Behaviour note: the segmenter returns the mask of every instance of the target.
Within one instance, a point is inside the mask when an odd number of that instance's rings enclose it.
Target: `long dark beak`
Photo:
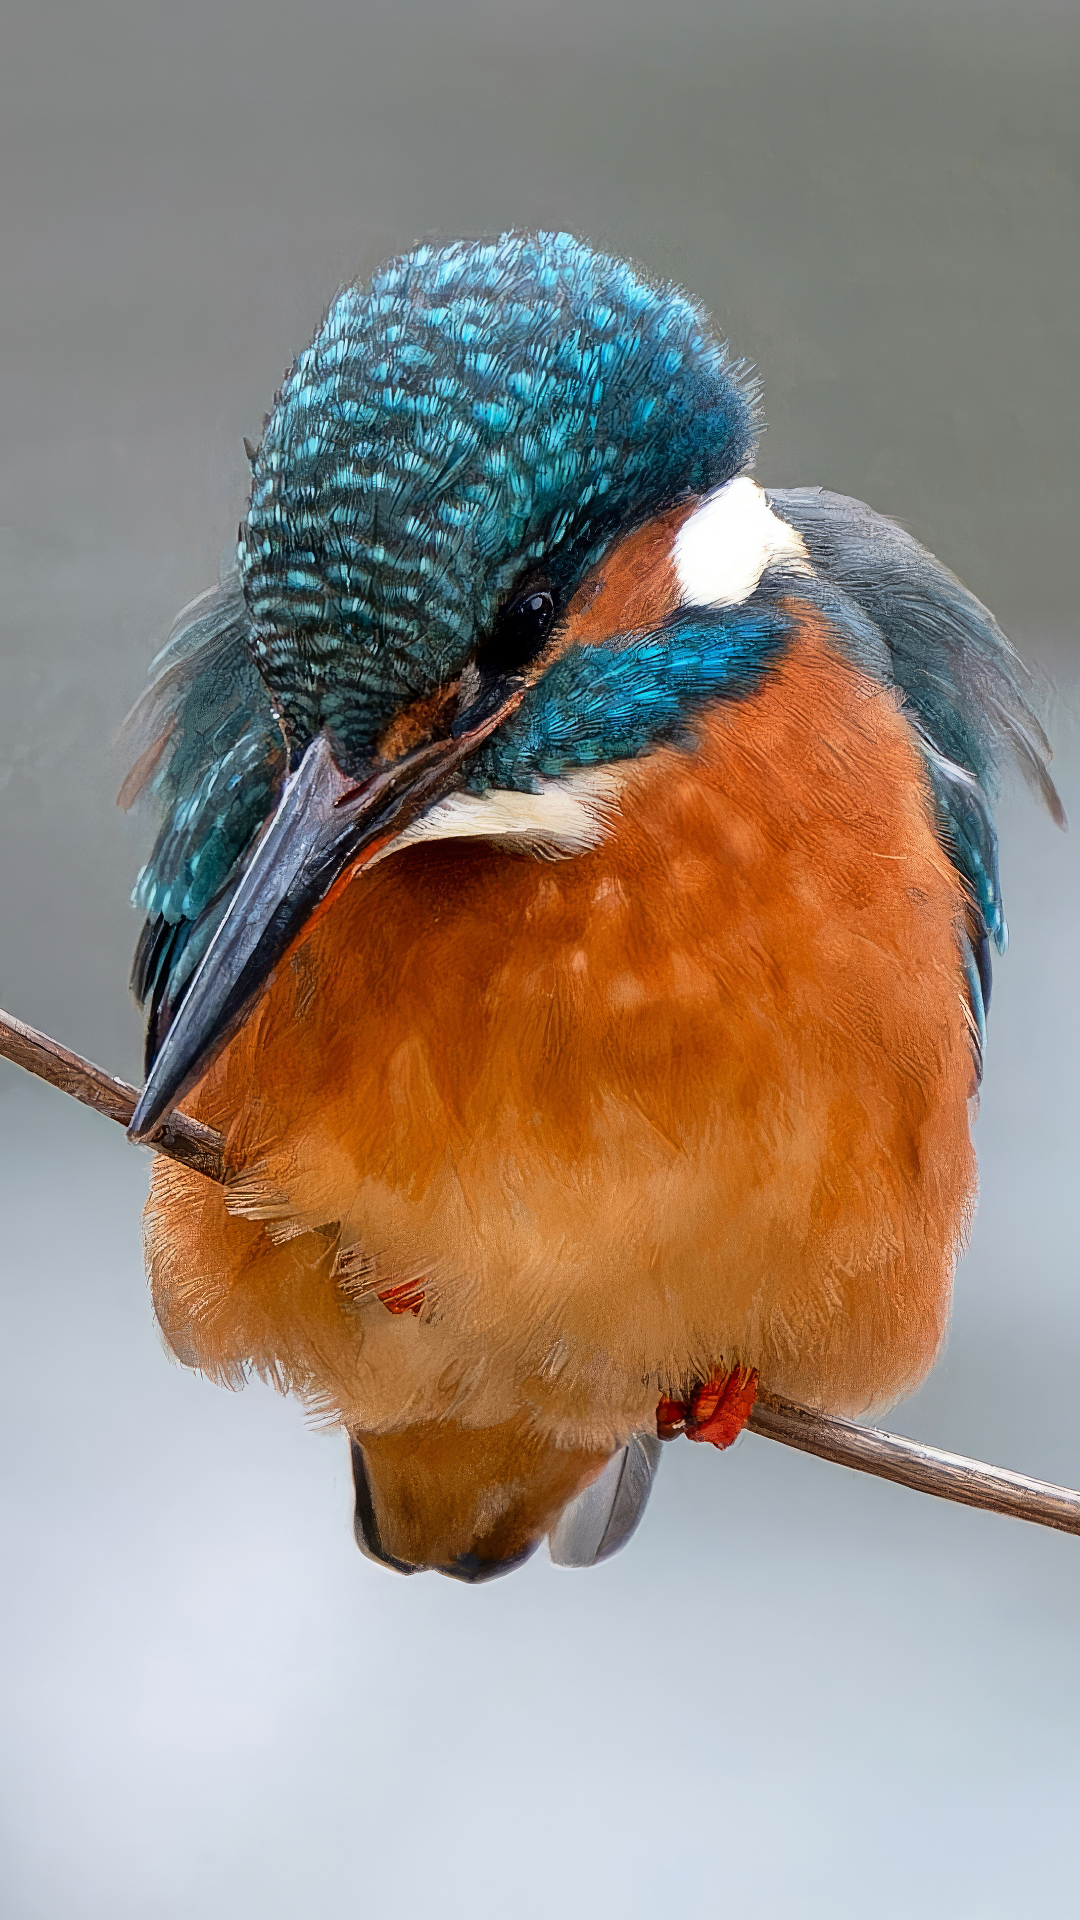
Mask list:
[[[288,781],[223,920],[195,974],[158,1053],[132,1117],[128,1137],[145,1140],[204,1073],[265,988],[271,972],[337,887],[360,870],[419,814],[456,783],[460,766],[519,704],[524,690],[519,686],[492,711],[464,717],[455,736],[422,746],[358,784],[338,769],[325,736],[317,735]]]

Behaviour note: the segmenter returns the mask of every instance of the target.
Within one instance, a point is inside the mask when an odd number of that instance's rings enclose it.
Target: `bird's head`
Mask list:
[[[237,554],[247,647],[285,742],[284,782],[255,819],[256,839],[229,905],[162,1038],[132,1128],[145,1136],[195,1081],[259,994],[275,964],[344,881],[390,847],[435,831],[585,847],[602,770],[685,733],[696,704],[751,685],[785,627],[778,597],[756,591],[770,565],[797,551],[746,474],[756,450],[756,391],[688,297],[565,235],[509,235],[495,242],[420,246],[337,298],[313,341],[288,374],[252,458],[252,490]],[[667,514],[674,531],[701,497],[718,503],[708,566],[686,545],[676,601],[648,619],[609,593],[601,620],[574,619],[602,562]],[[716,580],[715,543],[726,515],[726,564],[735,586]]]

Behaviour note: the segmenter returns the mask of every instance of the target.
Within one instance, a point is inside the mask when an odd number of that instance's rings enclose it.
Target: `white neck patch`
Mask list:
[[[538,779],[536,793],[493,788],[480,794],[454,793],[439,801],[431,810],[412,823],[376,856],[370,866],[407,846],[436,840],[455,839],[485,840],[540,857],[557,858],[583,853],[606,839],[618,807],[622,779],[616,769],[604,768],[578,770],[558,779]]]
[[[768,566],[785,563],[805,568],[810,563],[803,537],[774,513],[762,489],[747,476],[737,476],[705,499],[679,528],[673,546],[673,559],[684,605],[726,606],[739,604],[751,595]]]

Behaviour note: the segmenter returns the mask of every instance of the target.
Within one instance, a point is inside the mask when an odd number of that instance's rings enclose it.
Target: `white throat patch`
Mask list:
[[[762,489],[747,476],[737,476],[706,498],[677,531],[673,547],[674,566],[685,605],[734,606],[750,597],[768,566],[783,563],[807,568],[809,555],[801,535],[773,512]]]
[[[536,793],[493,788],[481,794],[455,793],[446,797],[397,836],[370,865],[407,846],[441,839],[481,839],[541,857],[558,858],[585,852],[605,839],[613,824],[622,784],[618,771],[607,768],[578,770],[558,779],[538,779]]]

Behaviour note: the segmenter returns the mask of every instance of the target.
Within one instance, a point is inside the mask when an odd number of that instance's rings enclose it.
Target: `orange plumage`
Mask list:
[[[935,838],[919,758],[894,699],[839,657],[821,627],[807,620],[786,661],[754,697],[706,716],[694,756],[664,750],[631,767],[612,837],[578,859],[545,863],[474,844],[408,848],[355,880],[282,966],[254,1016],[212,1069],[190,1109],[223,1132],[236,1175],[224,1193],[165,1161],[156,1164],[146,1230],[156,1308],[176,1351],[219,1378],[236,1378],[247,1361],[359,1433],[402,1438],[435,1423],[487,1436],[504,1429],[598,1461],[719,1361],[756,1367],[765,1386],[834,1412],[857,1413],[907,1392],[930,1367],[945,1328],[953,1269],[976,1189],[967,1113],[973,1071],[956,930],[967,912],[962,885]],[[421,1280],[427,1297],[420,1316],[388,1314],[378,1291]]]
[[[761,1387],[841,1415],[887,1405],[921,1380],[939,1350],[976,1185],[967,1113],[981,1067],[992,945],[1006,942],[991,802],[1003,762],[1018,761],[1061,817],[1020,665],[989,611],[911,537],[858,502],[811,488],[767,493],[752,481],[757,396],[692,301],[564,235],[421,247],[341,296],[284,381],[257,451],[236,569],[180,623],[144,707],[152,737],[130,785],[149,779],[166,817],[138,893],[147,916],[134,978],[148,1009],[148,1076],[132,1125],[146,1139],[179,1098],[225,1137],[225,1189],[163,1162],[154,1171],[146,1242],[158,1316],[177,1354],[226,1382],[253,1367],[352,1435],[359,1544],[386,1563],[479,1578],[515,1562],[546,1534],[560,1564],[592,1565],[626,1540],[643,1508],[663,1435],[729,1445]]]

